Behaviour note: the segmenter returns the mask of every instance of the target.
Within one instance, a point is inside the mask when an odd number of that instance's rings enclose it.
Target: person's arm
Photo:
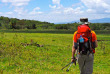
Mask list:
[[[72,58],[71,62],[74,62],[75,60],[75,55],[74,57],[76,50],[74,46],[74,42],[73,40],[72,52]]]
[[[98,47],[98,44],[96,39],[95,42],[95,48]]]
[[[94,32],[95,44],[95,48],[98,46],[97,39],[96,33]]]
[[[75,58],[76,60],[75,55],[74,57],[77,47],[77,43],[74,42],[77,42],[77,38],[76,37],[77,31],[75,31],[73,36],[73,40],[72,53],[72,58],[71,62],[75,62]]]
[[[98,45],[96,33],[93,31],[91,31],[93,36],[93,42],[95,42],[94,48],[95,46],[95,49]]]

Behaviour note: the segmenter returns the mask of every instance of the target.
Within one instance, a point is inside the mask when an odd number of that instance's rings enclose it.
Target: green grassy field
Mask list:
[[[63,67],[70,62],[71,62],[71,56],[72,40],[73,34],[61,34],[53,33],[55,34],[49,33],[10,33],[0,32],[0,73],[3,74],[37,74],[58,74],[79,74],[79,70],[78,63],[76,66],[74,65],[71,67],[69,72],[64,71],[68,68],[68,67],[63,70],[60,69]],[[95,57],[94,62],[94,70],[93,74],[110,74],[110,53],[109,55],[110,49],[110,34],[98,34],[97,37],[99,41],[98,40],[98,46],[96,49]],[[100,41],[101,40],[109,40],[107,41]]]

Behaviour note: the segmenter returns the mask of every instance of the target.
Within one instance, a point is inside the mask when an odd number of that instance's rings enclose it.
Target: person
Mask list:
[[[93,70],[93,62],[94,58],[95,48],[98,46],[97,41],[96,33],[94,31],[90,30],[91,36],[90,44],[91,43],[89,46],[88,44],[89,48],[89,49],[84,51],[84,53],[82,49],[82,48],[86,49],[87,48],[83,48],[86,46],[79,47],[81,46],[78,46],[82,44],[77,42],[80,42],[78,40],[78,36],[77,38],[78,34],[78,29],[75,33],[74,31],[73,39],[72,54],[72,58],[71,62],[74,62],[75,60],[74,56],[75,58],[76,49],[78,54],[77,55],[77,60],[79,65],[80,73],[81,74],[92,74]],[[89,27],[88,23],[89,25],[88,18],[80,18],[80,23],[79,27],[81,25],[85,25]],[[87,28],[83,28],[83,30],[85,29]],[[83,42],[85,40],[84,38]],[[80,36],[81,38],[81,35]]]

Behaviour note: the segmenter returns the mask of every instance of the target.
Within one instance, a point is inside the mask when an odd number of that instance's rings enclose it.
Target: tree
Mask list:
[[[36,29],[36,25],[34,23],[32,26],[32,29]]]
[[[0,22],[0,28],[2,26]]]
[[[17,20],[13,18],[13,19],[10,20],[10,28],[15,29],[16,29],[16,24]]]

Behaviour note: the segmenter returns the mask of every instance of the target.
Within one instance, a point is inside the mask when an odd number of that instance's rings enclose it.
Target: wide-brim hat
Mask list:
[[[79,24],[90,24],[90,22],[88,22],[88,18],[80,18],[80,20]]]

